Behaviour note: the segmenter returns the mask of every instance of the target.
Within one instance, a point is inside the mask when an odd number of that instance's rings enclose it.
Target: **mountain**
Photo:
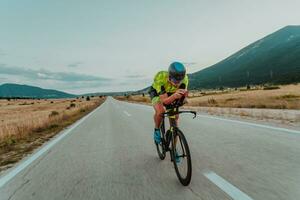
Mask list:
[[[300,82],[300,26],[287,26],[253,43],[237,52],[229,57],[214,65],[189,75],[190,79],[190,89],[203,88],[234,87],[244,86],[248,84],[261,84],[266,83],[283,84],[287,84],[296,82]]]
[[[13,84],[2,84],[4,85],[0,85],[0,97],[4,98],[7,97],[13,97],[32,98],[73,98],[77,96],[75,95],[74,95],[55,90],[45,89],[44,89],[37,87],[25,85]]]
[[[146,87],[146,88],[139,90],[135,91],[131,91],[117,92],[103,92],[89,93],[82,95],[85,96],[104,96],[102,95],[107,96],[116,96],[133,95],[143,94],[147,94],[150,87]]]

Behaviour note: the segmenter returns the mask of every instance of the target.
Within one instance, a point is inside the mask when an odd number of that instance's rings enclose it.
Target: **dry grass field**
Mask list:
[[[189,100],[189,106],[212,107],[218,107],[241,108],[262,108],[285,109],[300,109],[300,84],[295,85],[289,85],[279,86],[279,89],[266,90],[262,89],[248,90],[235,90],[220,92],[216,92],[215,94],[211,92],[199,94],[191,94]]]
[[[48,140],[65,127],[71,124],[101,104],[105,100],[104,98],[94,97],[88,101],[85,99],[66,99],[44,100],[0,100],[0,170],[17,161],[47,140]]]
[[[285,85],[281,86],[277,89],[260,88],[256,88],[248,90],[244,88],[233,89],[229,90],[217,91],[196,91],[190,92],[187,106],[208,107],[217,107],[240,108],[261,108],[284,109],[300,109],[300,84],[295,85]],[[150,98],[147,96],[143,97],[142,95],[137,95],[128,97],[120,96],[115,99],[121,100],[144,103],[150,103]]]
[[[127,96],[119,96],[113,97],[119,100],[124,101],[135,102],[148,104],[152,102],[151,101],[149,97],[148,96],[136,95],[131,95]]]

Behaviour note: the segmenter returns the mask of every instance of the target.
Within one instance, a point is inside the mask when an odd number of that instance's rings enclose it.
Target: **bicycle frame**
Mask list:
[[[197,117],[196,116],[196,112],[194,111],[179,111],[179,107],[174,107],[176,108],[172,108],[163,113],[162,114],[163,119],[162,120],[161,129],[163,136],[163,138],[162,138],[165,148],[165,150],[169,151],[171,149],[168,149],[169,141],[167,145],[167,142],[165,138],[166,134],[165,122],[165,118],[168,117],[169,119],[170,124],[170,128],[167,130],[170,130],[172,137],[171,141],[175,141],[176,144],[176,140],[174,137],[174,132],[178,127],[177,128],[176,115],[179,114],[186,113],[190,113],[194,114],[193,118]]]
[[[162,114],[162,122],[160,126],[161,132],[161,136],[162,140],[161,143],[155,143],[159,157],[162,161],[165,159],[167,151],[169,151],[171,160],[173,162],[175,171],[178,178],[182,185],[186,186],[190,183],[192,174],[192,167],[190,151],[185,137],[182,131],[180,130],[176,121],[176,115],[183,113],[190,113],[194,114],[194,119],[196,116],[196,111],[179,111],[180,105],[174,106],[172,104],[172,107]],[[180,156],[185,161],[186,167],[186,172],[181,173],[181,169],[178,166]],[[166,132],[165,121],[165,117],[169,118],[170,126]],[[181,148],[177,150],[176,144],[180,141]]]

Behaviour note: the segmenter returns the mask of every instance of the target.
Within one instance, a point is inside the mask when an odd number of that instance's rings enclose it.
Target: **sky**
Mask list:
[[[299,0],[201,0],[106,0],[79,0],[0,0],[0,84],[7,83],[14,83],[31,85],[78,94],[94,92],[125,91],[145,88],[151,84],[154,76],[159,70],[166,70],[171,62],[176,61],[182,62],[186,65],[188,73],[192,73],[210,66],[222,60],[251,43],[288,25],[299,25],[300,14],[299,10],[300,4]]]

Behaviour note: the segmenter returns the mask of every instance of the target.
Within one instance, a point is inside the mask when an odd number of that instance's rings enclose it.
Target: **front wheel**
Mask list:
[[[162,131],[160,131],[161,133],[161,138],[162,138],[160,143],[157,143],[155,142],[156,147],[158,155],[161,160],[164,160],[166,156],[166,151],[164,145],[164,139],[162,133]]]
[[[186,186],[190,184],[192,173],[192,168],[191,157],[189,147],[185,137],[183,133],[178,129],[177,130],[173,132],[175,133],[172,138],[172,154],[175,171],[178,178],[182,185]]]

